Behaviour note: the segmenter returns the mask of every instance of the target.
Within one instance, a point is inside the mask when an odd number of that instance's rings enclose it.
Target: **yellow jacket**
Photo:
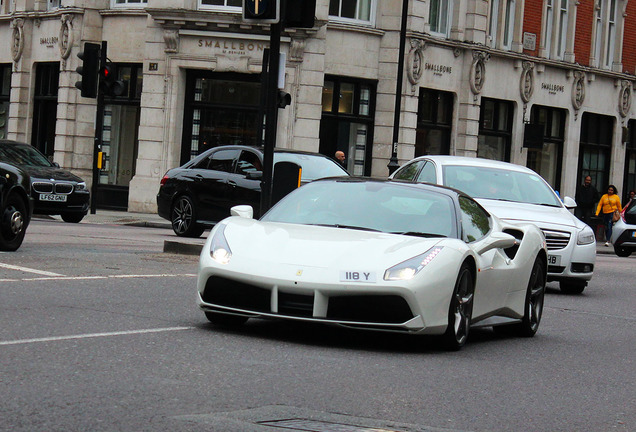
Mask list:
[[[606,214],[614,212],[616,210],[622,211],[622,209],[619,196],[617,194],[607,195],[609,194],[604,194],[599,201],[596,212],[597,217],[602,209],[602,213]]]

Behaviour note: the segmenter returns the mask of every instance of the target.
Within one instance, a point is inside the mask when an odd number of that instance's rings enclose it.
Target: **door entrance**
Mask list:
[[[52,63],[38,63],[36,66],[36,81],[34,97],[34,105],[32,135],[31,144],[44,154],[49,160],[53,161],[56,123],[57,117],[57,105],[59,82],[59,62]]]

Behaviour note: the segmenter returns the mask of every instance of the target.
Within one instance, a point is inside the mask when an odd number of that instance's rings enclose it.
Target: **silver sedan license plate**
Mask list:
[[[39,200],[42,201],[64,202],[68,201],[67,200],[67,196],[66,195],[46,194],[40,194],[39,196]]]
[[[549,255],[548,258],[548,264],[554,266],[560,266],[561,262],[561,256],[557,255]]]

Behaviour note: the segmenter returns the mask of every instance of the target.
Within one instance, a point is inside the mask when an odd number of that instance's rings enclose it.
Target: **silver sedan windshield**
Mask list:
[[[273,207],[261,220],[266,221],[326,226],[420,236],[443,237],[456,237],[456,218],[453,203],[449,196],[421,188],[397,184],[368,181],[318,181],[306,185],[294,191]]]
[[[443,166],[443,181],[444,185],[460,190],[475,198],[527,203],[558,207],[562,205],[558,197],[547,183],[539,175],[522,172],[485,167],[453,165]]]

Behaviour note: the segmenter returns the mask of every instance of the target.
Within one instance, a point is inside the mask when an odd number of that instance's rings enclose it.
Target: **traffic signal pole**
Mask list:
[[[273,170],[273,156],[277,132],[278,108],[278,80],[280,65],[279,66],[281,32],[282,28],[281,23],[272,23],[270,26],[270,38],[269,57],[267,63],[267,70],[266,87],[264,90],[266,93],[266,106],[265,113],[266,117],[265,132],[263,170],[263,179],[261,185],[261,215],[265,213],[271,206]]]
[[[100,173],[102,166],[102,145],[103,133],[104,111],[104,92],[101,85],[99,76],[98,78],[97,93],[97,104],[95,124],[94,141],[93,171],[91,193],[90,214],[96,214],[96,193],[98,189]],[[100,58],[100,67],[106,64],[107,58],[107,41],[101,41]]]

